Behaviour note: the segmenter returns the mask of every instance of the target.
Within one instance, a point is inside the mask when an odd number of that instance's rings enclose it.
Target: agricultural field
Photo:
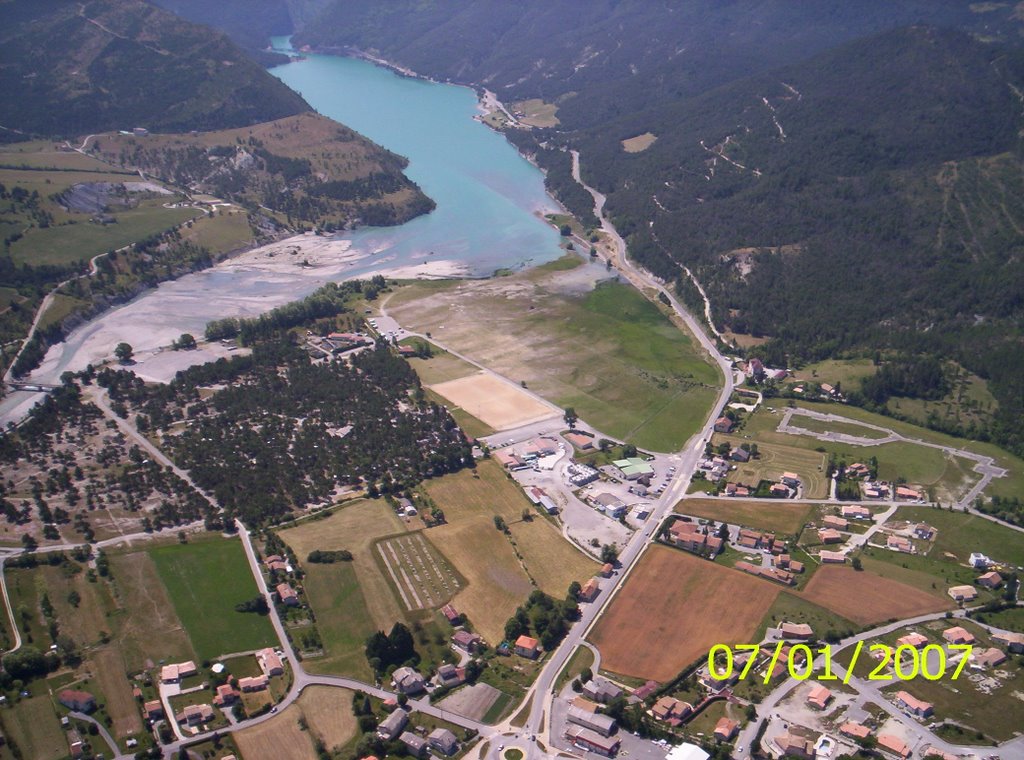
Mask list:
[[[214,217],[202,216],[182,229],[182,238],[193,242],[215,253],[226,253],[251,244],[254,236],[249,224],[247,213],[241,209],[220,209]]]
[[[438,608],[447,602],[460,590],[462,583],[450,566],[440,555],[436,548],[425,538],[422,531],[381,540],[377,545],[376,549],[388,572],[407,611]]]
[[[624,586],[598,621],[590,638],[602,653],[602,669],[632,677],[667,681],[717,643],[747,643],[753,640],[760,624],[780,593],[778,586],[673,549],[655,546],[650,549],[628,577]]]
[[[950,609],[954,606],[948,598],[944,601],[939,597],[910,585],[884,577],[868,570],[858,572],[847,566],[827,565],[819,568],[803,591],[804,599],[834,612],[859,625],[878,623],[891,618],[905,618]]]
[[[525,115],[518,118],[522,123],[539,128],[548,128],[558,126],[560,122],[556,115],[559,105],[552,103],[547,103],[543,100],[535,98],[510,104],[510,110],[515,114],[521,113]]]
[[[652,133],[648,132],[620,141],[625,152],[630,153],[637,153],[642,152],[655,143],[658,137]]]
[[[157,548],[150,552],[158,573],[200,659],[212,659],[223,654],[255,649],[276,644],[276,638],[268,618],[251,613],[236,612],[235,605],[253,599],[258,591],[240,540],[229,539],[195,541]]]
[[[900,507],[898,517],[915,522],[925,522],[939,530],[929,557],[941,559],[945,553],[953,554],[960,563],[966,563],[972,551],[985,554],[994,560],[1016,566],[1024,566],[1024,533],[1000,525],[977,515],[918,506]]]
[[[569,269],[545,267],[493,279],[403,286],[390,300],[387,308],[407,328],[426,333],[515,382],[525,382],[529,389],[560,407],[573,406],[581,418],[611,436],[653,451],[675,451],[699,429],[715,396],[719,377],[695,341],[632,287],[608,281],[605,267],[586,264]]]
[[[113,592],[119,609],[111,615],[112,641],[122,654],[128,672],[137,672],[154,667],[161,659],[174,662],[198,659],[188,635],[177,615],[150,554],[145,551],[110,555],[111,575],[113,579]]]
[[[10,737],[10,741],[18,747],[24,760],[61,760],[69,755],[69,747],[55,710],[54,702],[48,694],[21,700],[14,707],[3,710],[0,714],[4,735]],[[106,744],[99,738],[98,745],[101,749]]]
[[[866,359],[832,359],[810,364],[795,372],[794,379],[798,381],[810,381],[818,383],[825,383],[846,388],[852,390],[860,387],[860,380],[875,374],[876,368],[871,360]]]
[[[296,552],[306,574],[303,581],[307,601],[316,614],[316,624],[325,649],[324,656],[306,660],[306,666],[311,672],[336,673],[366,678],[371,675],[362,649],[368,635],[379,629],[388,631],[395,622],[406,619],[405,610],[374,546],[379,539],[403,533],[405,526],[384,501],[359,500],[351,503],[327,516],[304,521],[296,526],[280,531],[280,537]],[[353,561],[328,564],[319,564],[304,562],[309,553],[316,550],[349,550],[353,556]]]
[[[431,390],[470,414],[495,430],[507,430],[541,420],[558,416],[557,411],[537,400],[521,389],[491,374],[480,371],[470,376],[432,385]]]
[[[823,639],[828,631],[843,632],[857,630],[859,626],[842,616],[809,601],[799,594],[786,590],[780,593],[768,611],[752,641],[761,641],[768,627],[777,627],[783,622],[806,623],[810,625],[818,638]]]
[[[762,480],[778,482],[783,472],[794,472],[801,476],[804,498],[827,498],[829,490],[829,482],[825,475],[827,464],[827,456],[823,453],[793,446],[776,444],[758,443],[758,456],[745,463],[736,463],[736,470],[731,470],[727,477],[727,481],[755,486]],[[737,447],[746,440],[735,435],[727,436],[716,434],[711,442],[716,446],[723,441],[728,441],[732,447]]]
[[[945,602],[951,601],[945,592],[952,585],[972,585],[979,574],[975,570],[939,556],[909,555],[890,551],[886,549],[868,547],[862,551],[861,557],[864,567],[877,575],[897,581],[931,594]],[[992,593],[981,587],[977,587],[979,594],[978,603],[983,603],[993,597]]]
[[[801,503],[794,503],[781,500],[777,502],[748,501],[724,498],[688,498],[681,501],[675,506],[675,512],[703,518],[726,522],[787,535],[796,535],[808,520],[813,506]]]
[[[457,609],[468,616],[474,626],[490,644],[500,642],[505,622],[533,589],[530,579],[534,579],[541,590],[557,598],[563,598],[572,580],[583,582],[593,575],[599,565],[565,540],[549,521],[538,516],[520,488],[492,460],[483,460],[474,470],[466,470],[424,483],[423,487],[430,499],[445,512],[448,523],[429,530],[428,535],[468,584],[452,601]],[[494,516],[500,516],[509,527],[509,536],[495,529]],[[525,522],[522,517],[524,509],[532,516]]]

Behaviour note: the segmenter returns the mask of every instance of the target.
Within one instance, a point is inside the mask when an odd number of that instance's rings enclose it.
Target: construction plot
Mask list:
[[[438,607],[449,601],[463,586],[455,572],[421,533],[398,536],[383,540],[377,544],[377,551],[398,591],[406,610],[431,609]]]
[[[559,411],[536,399],[519,388],[489,373],[480,372],[476,374],[430,386],[433,391],[496,430],[509,429],[559,415]]]

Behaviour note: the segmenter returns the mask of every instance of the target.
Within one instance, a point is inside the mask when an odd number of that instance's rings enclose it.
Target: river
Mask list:
[[[184,331],[201,336],[208,321],[229,316],[249,317],[308,294],[325,281],[346,279],[379,272],[416,276],[422,273],[486,276],[501,268],[517,269],[559,257],[559,235],[540,217],[559,208],[544,190],[542,172],[525,160],[504,138],[473,118],[479,112],[475,93],[468,88],[405,77],[366,61],[328,55],[312,55],[274,69],[270,72],[301,93],[316,110],[347,125],[410,161],[406,172],[437,204],[435,211],[398,227],[362,229],[334,236],[327,246],[320,237],[311,242],[319,246],[313,267],[303,269],[286,261],[288,256],[246,255],[160,285],[129,303],[108,311],[73,331],[64,343],[53,347],[32,380],[56,383],[61,373],[108,359],[117,343],[125,340],[135,347],[139,374],[153,380],[167,375],[169,367],[211,359],[211,352],[180,354],[172,361],[158,352]],[[26,396],[16,393],[0,403],[0,425],[22,414]],[[275,39],[276,46],[287,46],[287,39]]]

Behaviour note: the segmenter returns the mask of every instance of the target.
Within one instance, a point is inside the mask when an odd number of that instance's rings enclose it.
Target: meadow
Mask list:
[[[276,638],[268,618],[252,613],[243,613],[235,610],[235,605],[252,599],[259,593],[240,540],[232,539],[198,541],[161,547],[150,551],[158,573],[200,659],[211,659],[224,654],[275,645]]]

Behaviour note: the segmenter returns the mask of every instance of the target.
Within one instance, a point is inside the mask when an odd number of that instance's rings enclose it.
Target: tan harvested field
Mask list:
[[[303,731],[299,725],[299,720],[303,713],[299,704],[295,703],[271,720],[266,721],[255,726],[232,734],[243,760],[318,760],[308,731]]]
[[[628,153],[638,153],[643,151],[650,147],[658,138],[652,133],[649,132],[620,141],[624,150]]]
[[[138,706],[132,694],[132,688],[126,677],[125,662],[119,651],[111,646],[106,646],[89,653],[89,659],[94,676],[105,698],[107,712],[113,720],[112,734],[118,739],[139,733],[144,730]]]
[[[780,592],[781,587],[668,547],[653,546],[635,568],[610,606],[599,619],[589,638],[600,649],[603,669],[628,676],[666,681],[718,643],[749,643],[760,623]]]
[[[358,729],[355,716],[352,712],[352,691],[345,689],[323,686],[310,686],[303,691],[297,703],[309,727],[309,731],[319,737],[329,750],[343,746],[357,734]]]
[[[801,594],[805,599],[831,610],[856,623],[864,625],[876,623],[893,618],[907,618],[953,608],[952,603],[903,583],[882,577],[869,571],[856,571],[846,566],[833,565],[820,567]]]
[[[558,108],[557,104],[548,103],[541,99],[536,98],[514,103],[510,106],[513,112],[518,112],[525,115],[519,119],[524,124],[540,128],[548,128],[558,126],[560,122],[556,115]]]
[[[42,566],[40,570],[42,579],[61,626],[61,630],[81,645],[89,645],[97,642],[99,631],[110,629],[106,614],[114,606],[105,584],[89,583],[83,571],[67,577],[61,567]],[[67,597],[71,591],[76,591],[82,599],[76,607],[71,605]]]
[[[110,555],[111,573],[114,579],[119,610],[115,615],[121,617],[121,627],[115,626],[114,642],[122,652],[128,671],[133,672],[154,666],[159,660],[178,661],[192,659],[196,656],[184,627],[176,614],[151,558],[147,552]]]
[[[384,500],[361,500],[344,507],[323,520],[311,520],[281,532],[281,538],[293,548],[301,563],[314,549],[329,550],[348,549],[353,555],[352,564],[374,626],[388,631],[395,622],[404,619],[403,608],[375,555],[374,543],[380,538],[405,532],[407,526],[397,517]]]
[[[424,486],[428,494],[445,513],[448,523],[428,531],[427,536],[443,553],[468,584],[454,599],[453,604],[470,618],[476,628],[492,644],[500,641],[505,621],[534,589],[508,538],[495,528],[493,519],[497,514],[506,521],[530,574],[544,591],[558,598],[563,597],[571,580],[583,582],[594,574],[597,565],[564,540],[559,532],[550,522],[536,514],[530,523],[521,521],[523,509],[534,510],[521,490],[493,460],[479,462],[476,472],[467,470],[426,482]]]
[[[795,534],[799,532],[812,509],[812,505],[782,501],[774,502],[737,500],[733,498],[692,498],[679,501],[674,512],[710,519],[786,534]]]
[[[548,418],[558,416],[558,412],[511,384],[488,373],[479,372],[470,376],[444,382],[430,386],[433,391],[496,430],[505,430]]]

